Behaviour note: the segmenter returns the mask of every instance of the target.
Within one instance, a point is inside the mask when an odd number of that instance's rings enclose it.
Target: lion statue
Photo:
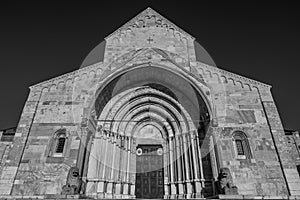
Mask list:
[[[76,167],[71,167],[68,174],[66,183],[67,184],[62,187],[62,194],[67,195],[69,195],[80,194],[80,190],[82,190],[83,183],[82,182],[79,175],[79,169]]]
[[[217,185],[218,194],[233,195],[237,195],[238,193],[238,188],[235,186],[233,184],[232,177],[229,168],[221,168],[220,171],[218,178]]]

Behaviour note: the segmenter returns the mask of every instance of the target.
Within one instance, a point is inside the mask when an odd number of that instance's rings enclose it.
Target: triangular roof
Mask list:
[[[131,29],[133,27],[139,27],[139,22],[141,21],[148,22],[145,25],[146,27],[159,26],[159,25],[173,29],[195,41],[195,38],[180,28],[158,13],[149,7],[143,11],[122,26],[105,38],[107,40],[108,38],[118,34],[123,31],[127,31],[127,29]],[[92,59],[82,62],[87,64],[81,65],[81,69],[47,80],[37,84],[32,85],[30,88],[44,84],[46,84],[52,81],[56,81],[60,79],[63,79],[76,73],[98,67],[101,62],[103,65],[103,56],[105,49],[106,41],[104,41],[97,46],[87,57],[88,58],[92,57]],[[219,68],[215,67],[214,68],[215,64],[211,64],[202,60],[197,59],[197,50],[200,56],[206,55],[205,49],[198,44],[194,42],[195,48],[196,58],[197,64],[209,69],[216,73],[220,73],[222,75],[239,80],[246,83],[250,85],[258,85],[266,87],[271,87],[264,83],[251,79],[223,70]],[[136,55],[129,56],[126,54],[124,61],[128,62],[133,59]],[[147,21],[152,18],[154,16],[156,23],[151,22]],[[171,60],[176,66],[176,59],[170,59]],[[167,55],[167,58],[171,58],[173,56],[171,55]],[[117,63],[110,63],[110,67],[115,64]],[[98,57],[101,53],[102,57]],[[184,66],[186,64],[180,63]],[[130,54],[132,52],[127,52]],[[207,53],[208,57],[209,59],[209,55]],[[184,60],[183,58],[179,60]],[[163,52],[166,53],[167,51]]]
[[[106,39],[112,36],[117,34],[123,30],[127,30],[127,29],[135,24],[138,24],[136,23],[140,21],[139,20],[143,19],[148,16],[155,16],[156,20],[158,19],[161,20],[162,24],[162,25],[166,25],[173,28],[177,31],[193,39],[195,39],[195,38],[185,31],[180,28],[170,21],[154,10],[152,8],[148,7],[143,11],[130,20],[122,26],[112,33],[105,38]]]

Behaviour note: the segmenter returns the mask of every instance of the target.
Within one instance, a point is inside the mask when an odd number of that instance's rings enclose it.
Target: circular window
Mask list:
[[[160,155],[164,154],[163,153],[163,149],[162,148],[158,148],[157,150],[157,154]]]
[[[143,154],[141,153],[143,153],[141,148],[139,148],[136,150],[136,154],[139,156]]]

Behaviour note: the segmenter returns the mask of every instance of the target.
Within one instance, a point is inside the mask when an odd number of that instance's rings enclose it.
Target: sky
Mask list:
[[[86,56],[96,46],[107,36],[149,6],[193,36],[209,53],[219,68],[256,80],[272,85],[272,93],[285,128],[299,130],[300,96],[299,72],[300,62],[300,17],[299,8],[296,4],[278,3],[264,3],[252,1],[165,1],[149,1],[145,0],[133,1],[126,1],[101,1],[91,2],[83,1],[76,3],[76,1],[19,1],[11,1],[0,4],[0,88],[1,92],[0,103],[0,129],[16,126],[29,92],[29,86],[78,69]]]

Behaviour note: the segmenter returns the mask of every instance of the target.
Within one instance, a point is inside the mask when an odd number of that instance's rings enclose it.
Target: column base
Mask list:
[[[130,196],[135,198],[135,184],[131,184],[130,187]]]
[[[130,199],[132,197],[130,195],[126,194],[122,194],[122,197],[120,198],[125,199]]]
[[[203,198],[203,195],[200,193],[195,193],[194,196],[194,198],[199,199],[199,198]]]
[[[105,198],[110,199],[114,198],[113,197],[112,193],[105,193]]]
[[[104,193],[104,181],[99,181],[97,185],[97,193]]]
[[[105,198],[105,194],[103,193],[97,193],[97,197],[98,199],[102,199]]]
[[[182,182],[181,182],[179,183],[178,184],[178,196],[185,194],[184,193],[184,187]],[[180,198],[180,197],[179,196],[179,198]]]
[[[107,193],[111,193],[112,195],[113,187],[113,182],[108,182],[107,185],[106,191]]]
[[[124,183],[123,188],[123,195],[129,195],[129,189],[130,185],[128,183]]]
[[[121,195],[121,185],[122,187],[121,182],[120,184],[119,182],[115,184],[115,194],[117,195]]]
[[[116,199],[122,199],[123,197],[123,195],[121,194],[115,194],[114,197]]]
[[[194,198],[193,195],[194,194],[186,194],[185,197],[186,199],[190,199]]]
[[[172,184],[171,182],[170,187],[171,185],[170,190],[171,188],[170,193],[171,193],[170,196],[171,199],[175,199],[177,195],[176,192],[177,194],[176,187],[176,186],[173,182]]]
[[[196,191],[195,192],[200,194],[202,190],[201,182],[199,181],[195,181],[195,189]]]
[[[186,193],[187,191],[186,198],[193,198],[193,190],[192,185],[190,181],[186,181],[186,186],[187,190]]]

